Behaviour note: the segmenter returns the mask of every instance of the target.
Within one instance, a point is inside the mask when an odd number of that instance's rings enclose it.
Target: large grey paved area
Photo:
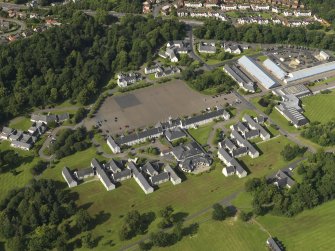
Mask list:
[[[213,107],[217,105],[223,105],[226,103],[233,103],[237,97],[233,94],[222,95],[215,97],[204,95],[197,92],[192,89],[180,80],[174,80],[163,84],[137,90],[130,93],[109,97],[105,101],[94,118],[90,121],[92,125],[99,121],[103,121],[101,128],[103,131],[113,135],[122,133],[124,131],[138,128],[142,128],[155,125],[160,121],[166,121],[170,116],[174,118],[199,113],[208,107]],[[114,120],[117,116],[117,121]]]

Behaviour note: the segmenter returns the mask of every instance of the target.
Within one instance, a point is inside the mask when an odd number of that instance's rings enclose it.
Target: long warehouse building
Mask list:
[[[266,59],[263,63],[263,66],[273,75],[277,78],[281,80],[284,80],[287,75],[287,73],[283,70],[276,64],[271,60],[270,59]]]
[[[296,81],[303,80],[307,78],[313,77],[333,71],[335,75],[335,61],[333,62],[331,62],[316,66],[304,69],[289,73],[289,78],[285,79],[284,82],[286,83],[290,83]]]
[[[268,74],[252,59],[246,56],[242,56],[238,61],[239,65],[253,77],[264,87],[267,89],[270,89],[280,85]]]

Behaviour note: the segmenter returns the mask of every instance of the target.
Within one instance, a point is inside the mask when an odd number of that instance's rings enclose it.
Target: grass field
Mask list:
[[[261,231],[259,227],[255,224],[242,222],[236,218],[229,218],[222,222],[214,221],[210,219],[211,215],[209,212],[197,221],[199,224],[198,232],[194,235],[185,237],[175,245],[168,248],[153,249],[156,250],[169,250],[178,251],[193,250],[197,251],[210,250],[217,251],[215,250],[230,251],[232,250],[237,251],[258,251],[267,250],[265,242],[268,236],[265,232]]]
[[[207,144],[207,140],[210,134],[213,129],[212,128],[214,123],[211,123],[204,126],[200,126],[200,127],[195,129],[193,128],[189,129],[188,131],[195,140],[202,145],[206,145]]]
[[[11,150],[15,150],[15,152],[17,152],[20,157],[24,158],[23,162],[20,166],[15,169],[16,173],[16,175],[15,175],[8,171],[9,172],[1,173],[0,176],[0,200],[5,196],[8,191],[16,187],[18,187],[16,188],[22,187],[28,183],[30,179],[34,178],[33,177],[30,172],[30,168],[35,165],[38,161],[40,159],[34,157],[32,152],[22,151],[24,150],[15,149],[10,147],[10,142],[6,141],[0,141],[0,152],[2,151]]]
[[[18,117],[9,122],[9,127],[12,128],[19,130],[26,131],[32,126],[32,121],[31,123],[30,118],[22,117]]]
[[[112,154],[113,153],[109,146],[108,146],[106,141],[102,136],[100,133],[96,133],[94,136],[94,138],[100,145],[103,151],[108,154]]]
[[[322,123],[325,123],[329,121],[334,118],[335,118],[335,93],[333,90],[331,93],[327,94],[319,94],[311,96],[306,97],[302,99],[303,105],[303,107],[305,111],[305,116],[311,121],[318,121]]]
[[[334,212],[335,204],[335,200],[334,200],[311,210],[307,210],[292,218],[288,218],[269,215],[258,217],[257,221],[261,223],[270,233],[284,243],[286,250],[303,250],[307,251],[322,250],[331,250],[335,240],[334,227],[335,216]]]
[[[235,191],[243,190],[245,179],[243,180],[233,177],[225,178],[221,172],[223,167],[221,163],[215,163],[215,169],[208,173],[204,173],[200,175],[187,175],[185,180],[180,184],[174,187],[171,183],[166,183],[160,186],[158,190],[146,196],[133,179],[124,182],[115,191],[107,192],[99,181],[94,181],[80,185],[72,190],[79,193],[79,204],[87,206],[89,211],[92,215],[96,215],[102,212],[109,217],[104,222],[93,230],[93,235],[103,237],[96,250],[105,250],[111,248],[109,243],[113,243],[113,249],[117,249],[127,244],[132,243],[141,238],[141,235],[129,241],[120,243],[117,229],[119,229],[122,223],[122,215],[131,210],[136,209],[143,213],[151,211],[156,213],[162,208],[167,205],[172,205],[177,212],[182,212],[186,215],[190,215],[210,206],[214,203],[221,200]],[[259,158],[263,161],[251,160],[247,163],[253,163],[249,178],[267,175],[284,166],[288,163],[281,160],[279,154],[287,139],[283,137],[278,138],[260,145],[260,149],[265,153]],[[46,170],[43,177],[62,180],[61,173],[62,166],[68,166],[72,169],[77,168],[83,168],[88,166],[92,157],[96,156],[94,150],[89,149],[63,159],[57,164],[55,168]],[[231,232],[231,236],[235,236],[237,242],[234,250],[243,250],[244,245],[252,245],[242,236],[251,236],[253,231],[249,231],[237,223],[236,228],[227,229],[223,226],[223,233]],[[204,237],[200,237],[203,232],[199,229],[199,243],[206,240],[209,234],[216,229],[210,226],[213,224],[205,224],[203,227],[205,233]],[[258,233],[254,242],[255,250],[259,247],[263,247],[265,238],[257,237]],[[194,244],[192,244],[185,240],[173,247],[178,249],[180,244],[180,250]],[[158,218],[150,226],[150,231],[157,229]],[[233,238],[229,245],[233,246],[235,242]],[[276,151],[268,151],[274,147]],[[264,166],[264,161],[269,162]]]

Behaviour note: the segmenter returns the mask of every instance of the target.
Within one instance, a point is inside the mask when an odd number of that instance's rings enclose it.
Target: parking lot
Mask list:
[[[170,117],[174,118],[191,115],[195,113],[199,113],[206,108],[227,103],[233,104],[236,100],[236,96],[233,94],[210,96],[204,95],[197,92],[192,89],[180,80],[174,80],[163,84],[141,89],[128,93],[107,98],[97,113],[95,117],[90,120],[90,125],[97,125],[105,132],[113,135],[122,133],[125,129],[129,131],[138,128],[143,128],[156,125],[160,121],[166,121]]]

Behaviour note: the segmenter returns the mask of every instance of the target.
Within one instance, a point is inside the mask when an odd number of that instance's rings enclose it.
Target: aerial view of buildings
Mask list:
[[[25,0],[0,2],[0,189],[0,249],[7,250],[207,250],[332,250],[335,194],[334,180],[335,143],[335,47],[333,1],[284,0],[278,1],[240,0],[182,0],[86,1]]]

